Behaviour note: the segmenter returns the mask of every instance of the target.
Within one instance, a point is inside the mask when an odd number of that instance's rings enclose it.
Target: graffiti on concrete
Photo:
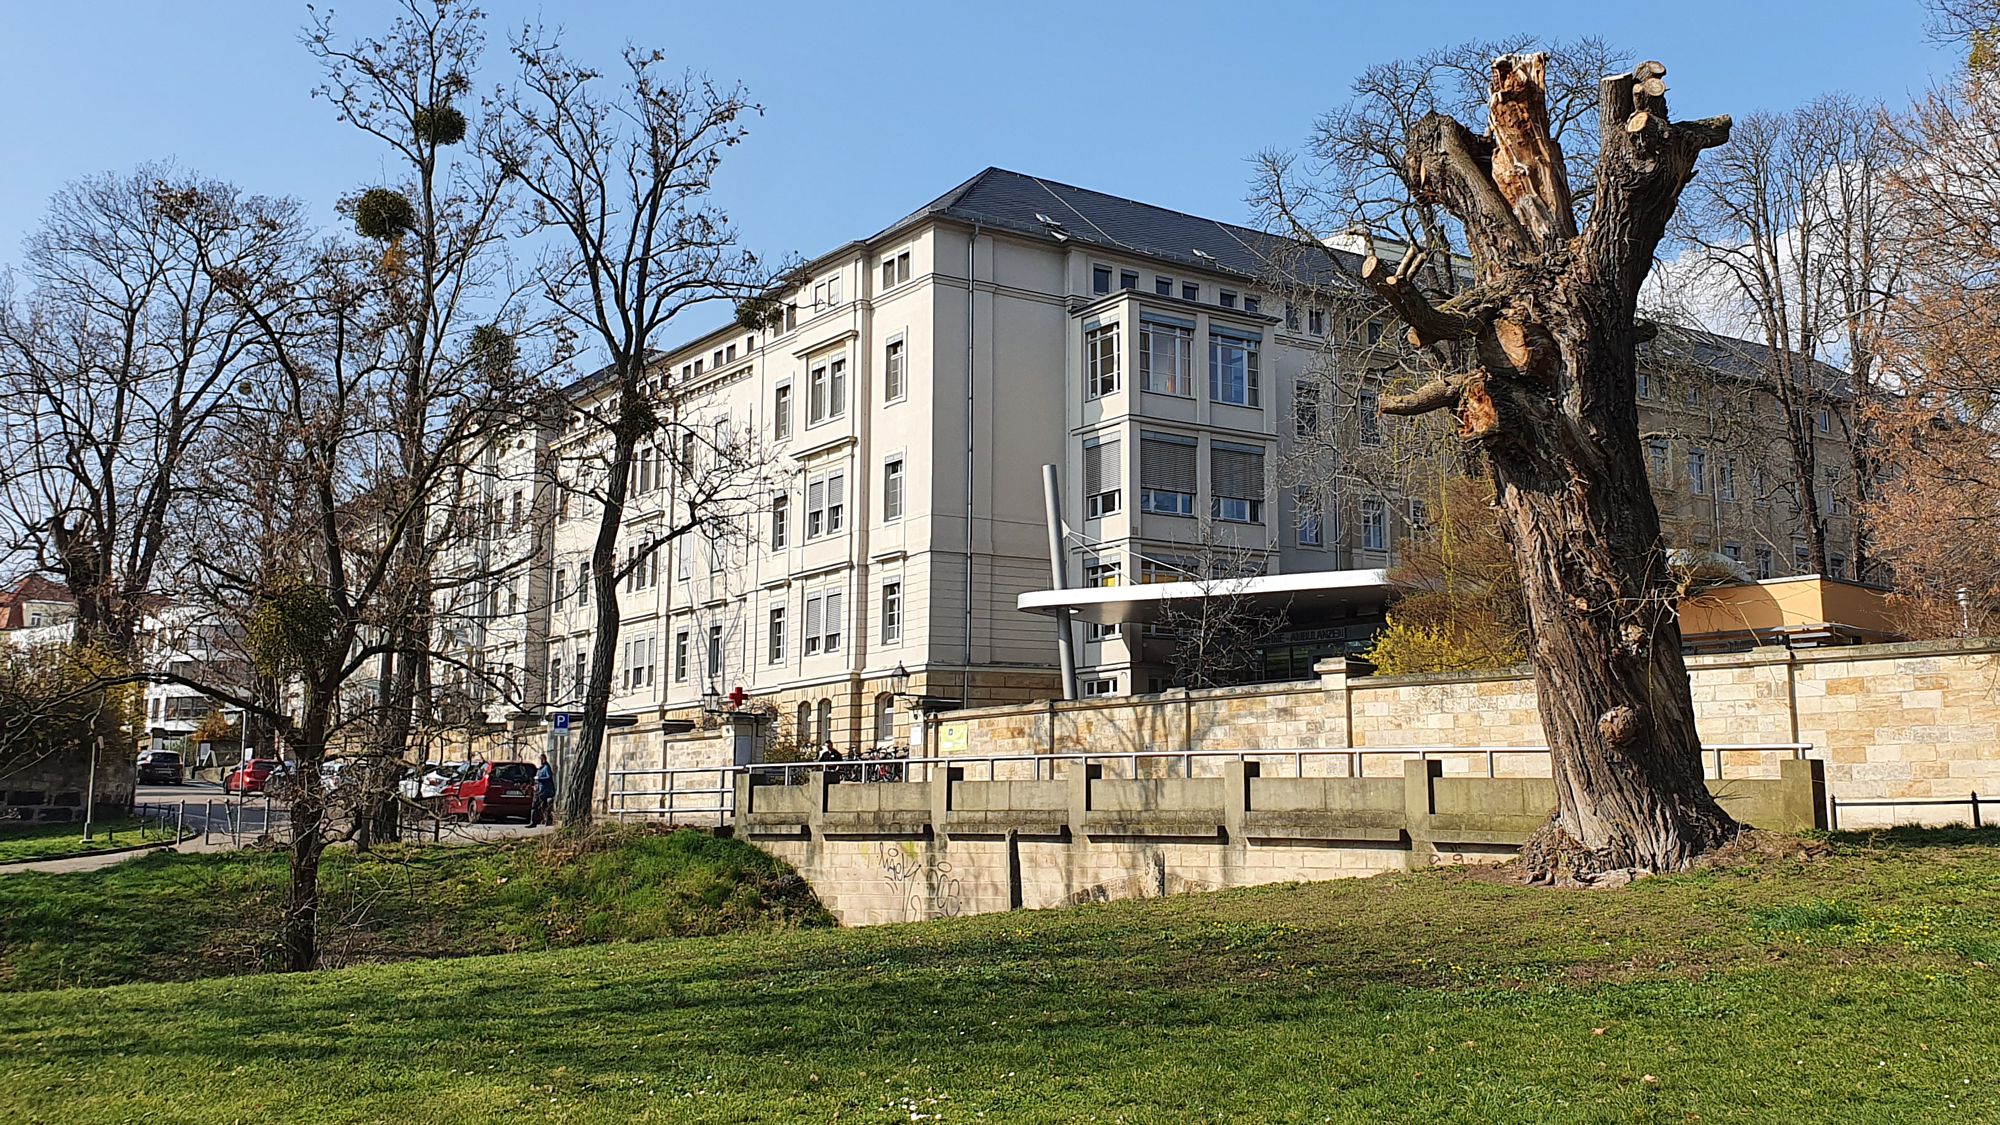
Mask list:
[[[965,909],[961,881],[954,876],[950,861],[924,854],[917,843],[892,841],[882,844],[881,858],[884,876],[906,907],[909,920],[926,920],[959,916]]]

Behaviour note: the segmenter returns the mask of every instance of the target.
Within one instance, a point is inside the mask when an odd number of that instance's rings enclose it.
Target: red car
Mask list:
[[[283,769],[283,763],[277,759],[258,759],[247,760],[226,774],[223,780],[224,793],[239,793],[246,794],[262,792],[272,777]]]
[[[490,817],[529,817],[533,805],[536,766],[525,762],[475,763],[456,779],[445,785],[441,795],[443,815],[463,817],[475,823]]]

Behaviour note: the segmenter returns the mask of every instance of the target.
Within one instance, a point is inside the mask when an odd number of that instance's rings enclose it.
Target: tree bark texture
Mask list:
[[[1542,55],[1507,55],[1493,63],[1490,136],[1478,136],[1449,116],[1431,115],[1411,129],[1405,174],[1420,197],[1448,208],[1465,227],[1475,274],[1472,286],[1435,311],[1395,272],[1369,262],[1363,279],[1410,324],[1419,343],[1471,340],[1477,363],[1410,394],[1383,400],[1386,414],[1454,409],[1463,439],[1482,454],[1495,482],[1500,523],[1523,584],[1540,712],[1550,751],[1558,803],[1548,823],[1525,846],[1523,856],[1538,881],[1588,884],[1616,871],[1674,871],[1731,836],[1736,826],[1705,789],[1672,582],[1638,436],[1634,317],[1641,283],[1701,149],[1727,142],[1729,119],[1669,123],[1662,66],[1654,62],[1602,80],[1602,153],[1589,221],[1579,229],[1559,147],[1549,134]]]

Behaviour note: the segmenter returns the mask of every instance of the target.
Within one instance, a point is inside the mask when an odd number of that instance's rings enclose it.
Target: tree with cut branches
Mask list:
[[[1728,141],[1730,119],[1669,120],[1662,64],[1648,62],[1598,81],[1595,179],[1581,215],[1564,148],[1552,131],[1546,54],[1502,54],[1489,65],[1484,135],[1442,112],[1423,116],[1406,131],[1400,177],[1415,200],[1449,212],[1462,232],[1471,265],[1469,284],[1442,300],[1422,283],[1428,248],[1415,247],[1396,265],[1368,256],[1360,279],[1407,327],[1411,347],[1437,352],[1458,343],[1471,362],[1440,365],[1436,379],[1380,403],[1383,413],[1404,417],[1448,410],[1494,480],[1496,503],[1527,606],[1531,657],[1558,798],[1551,820],[1524,846],[1524,861],[1539,880],[1589,883],[1617,873],[1677,870],[1730,837],[1737,827],[1706,790],[1661,527],[1640,448],[1635,389],[1639,292],[1700,153]]]
[[[571,416],[583,429],[574,465],[563,465],[564,486],[589,498],[598,513],[590,563],[594,626],[579,740],[561,779],[555,814],[566,826],[588,825],[605,734],[620,627],[619,585],[635,568],[654,568],[667,545],[696,532],[722,538],[767,492],[751,432],[717,433],[699,421],[692,397],[698,390],[651,368],[666,329],[691,308],[753,294],[764,280],[756,257],[739,247],[736,233],[711,196],[724,153],[745,137],[745,118],[760,111],[740,88],[720,88],[700,76],[666,74],[662,53],[627,49],[619,82],[567,58],[558,37],[530,27],[512,44],[520,77],[500,99],[504,122],[488,149],[528,199],[529,228],[550,244],[539,273],[543,294],[575,334],[602,350],[608,363],[575,391],[594,402]],[[669,450],[678,476],[665,519],[628,536],[626,557],[617,554],[632,495],[634,461],[642,446]]]

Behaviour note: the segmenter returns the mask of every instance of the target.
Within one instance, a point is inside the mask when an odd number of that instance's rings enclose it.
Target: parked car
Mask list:
[[[443,815],[462,817],[475,823],[488,818],[511,817],[528,818],[532,810],[535,781],[535,766],[525,762],[496,762],[492,763],[472,763],[467,770],[444,786],[442,797]]]
[[[184,779],[182,758],[177,751],[165,750],[148,750],[138,755],[137,778],[140,783],[168,784],[180,785]]]
[[[245,761],[226,774],[223,780],[223,789],[225,793],[251,794],[264,792],[274,779],[289,773],[285,763],[278,759],[256,758]]]
[[[458,778],[471,764],[467,762],[433,763],[423,768],[421,773],[413,772],[399,781],[399,790],[404,797],[413,800],[434,800],[441,797],[447,785]]]

